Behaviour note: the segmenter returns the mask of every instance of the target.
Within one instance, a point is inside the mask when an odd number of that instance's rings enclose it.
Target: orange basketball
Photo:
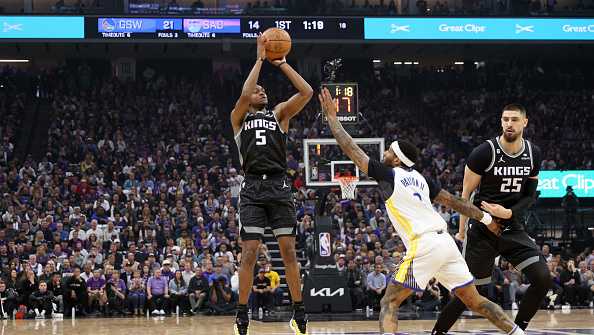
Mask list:
[[[263,33],[267,39],[265,46],[266,52],[266,57],[270,60],[274,60],[281,59],[289,53],[291,49],[291,37],[285,30],[277,28],[269,28]]]

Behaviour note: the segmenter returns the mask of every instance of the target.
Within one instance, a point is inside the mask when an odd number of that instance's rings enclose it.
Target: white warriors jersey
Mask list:
[[[400,236],[408,250],[411,246],[411,242],[424,233],[443,230],[447,231],[447,224],[444,220],[434,209],[431,203],[429,186],[426,180],[420,173],[413,169],[407,170],[399,167],[393,168],[394,174],[394,183],[392,195],[385,201],[388,214],[395,229]]]

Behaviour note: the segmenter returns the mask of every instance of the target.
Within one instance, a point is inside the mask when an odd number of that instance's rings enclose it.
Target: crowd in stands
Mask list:
[[[103,314],[153,314],[230,313],[236,304],[238,285],[237,268],[241,258],[237,206],[242,177],[228,121],[229,97],[238,95],[243,76],[238,72],[190,77],[167,75],[148,69],[134,82],[121,82],[83,65],[45,73],[42,82],[52,83],[41,94],[48,97],[51,121],[47,130],[48,145],[41,158],[5,159],[0,164],[0,261],[4,278],[0,281],[1,314],[9,317],[14,309],[22,317],[49,317],[52,313]],[[592,144],[587,111],[594,97],[581,91],[552,87],[550,92],[532,85],[531,70],[516,67],[503,75],[514,83],[505,90],[462,90],[459,85],[494,80],[501,72],[468,75],[454,69],[446,73],[417,69],[405,73],[394,67],[359,72],[361,110],[369,127],[361,127],[357,136],[385,137],[387,142],[404,137],[422,148],[422,172],[453,192],[460,192],[465,155],[486,136],[494,136],[500,131],[496,115],[511,96],[526,102],[533,125],[528,130],[528,137],[538,143],[546,154],[543,168],[584,168],[591,165]],[[357,201],[341,201],[336,193],[329,195],[325,212],[333,218],[333,250],[336,255],[339,274],[347,277],[355,308],[377,305],[388,280],[406,251],[387,218],[381,195],[376,189],[359,188]],[[317,117],[316,103],[310,103],[291,124],[289,132],[288,163],[297,209],[298,247],[305,254],[313,241],[315,191],[304,185],[301,140],[329,134]],[[542,247],[557,285],[545,305],[592,305],[594,251],[584,250],[574,254]],[[283,302],[283,291],[264,244],[255,272],[251,307],[267,312]],[[506,307],[513,308],[528,285],[522,275],[501,258],[495,269],[489,295]],[[417,308],[431,311],[445,302],[450,294],[434,281],[410,302]],[[0,95],[1,114],[14,116],[2,119],[2,131],[12,142],[23,99]],[[268,68],[260,77],[272,102],[288,97],[292,89],[287,80]],[[456,82],[447,91],[428,86],[416,92],[410,88],[437,84],[441,81]],[[456,214],[438,207],[440,213],[455,230]],[[579,150],[564,150],[574,141],[584,146]],[[536,131],[537,127],[551,124],[556,122],[549,132]],[[344,67],[344,76],[355,70]]]

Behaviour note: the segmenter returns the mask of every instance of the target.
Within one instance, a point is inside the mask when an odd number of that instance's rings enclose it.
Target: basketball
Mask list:
[[[277,28],[269,28],[263,33],[266,37],[267,41],[265,45],[267,58],[271,61],[274,60],[281,59],[289,53],[291,49],[291,37],[285,30]]]

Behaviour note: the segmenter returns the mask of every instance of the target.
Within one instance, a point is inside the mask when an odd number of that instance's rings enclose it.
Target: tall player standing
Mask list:
[[[272,110],[267,109],[268,101],[264,88],[256,84],[262,65],[266,58],[265,44],[267,40],[263,34],[257,38],[257,59],[243,86],[242,92],[231,114],[231,120],[235,138],[239,149],[241,162],[245,175],[245,180],[241,188],[239,205],[240,233],[242,240],[242,255],[239,274],[239,301],[234,329],[236,335],[248,335],[249,321],[247,305],[253,282],[253,271],[259,246],[266,227],[270,227],[278,241],[281,254],[285,267],[286,278],[293,301],[293,316],[289,325],[296,335],[305,335],[307,326],[301,291],[300,277],[295,248],[296,218],[291,189],[286,180],[287,165],[286,161],[287,133],[289,126],[289,120],[302,110],[312,97],[313,91],[311,87],[284,59],[270,61],[284,73],[299,92],[286,101],[279,104]]]
[[[522,136],[528,121],[525,108],[518,104],[511,104],[504,107],[501,118],[502,135],[486,141],[474,149],[468,158],[463,183],[462,198],[469,199],[475,189],[474,204],[481,207],[494,216],[501,218],[499,229],[494,229],[471,219],[469,223],[470,227],[466,233],[466,217],[461,217],[458,238],[464,240],[464,256],[477,286],[490,283],[495,258],[500,255],[525,274],[530,282],[530,286],[522,300],[515,321],[524,331],[539,308],[552,283],[546,263],[535,243],[525,231],[521,221],[525,211],[535,202],[541,158],[540,149]],[[454,298],[443,310],[433,330],[433,334],[445,334],[459,317],[466,307],[458,298]]]

